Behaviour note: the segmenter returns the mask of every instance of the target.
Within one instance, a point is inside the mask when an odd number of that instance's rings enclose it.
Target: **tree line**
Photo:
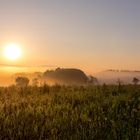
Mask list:
[[[21,87],[27,87],[28,86],[30,81],[29,78],[21,76],[17,77],[15,80],[16,86]],[[39,84],[39,82],[37,78],[34,78],[32,81],[32,85],[34,86],[38,86]],[[132,82],[134,85],[138,85],[140,81],[138,78],[134,77],[132,81]],[[89,84],[93,84],[94,82],[92,77],[90,77],[90,79]],[[119,85],[123,83],[121,81],[120,78],[117,82]]]

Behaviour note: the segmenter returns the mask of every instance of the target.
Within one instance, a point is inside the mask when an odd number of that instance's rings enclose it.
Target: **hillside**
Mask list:
[[[119,79],[125,84],[131,84],[134,77],[138,77],[136,78],[140,79],[140,71],[123,70],[105,70],[107,71],[100,72],[94,75],[98,78],[98,79],[100,83],[112,84],[116,84],[116,83],[118,80]]]
[[[62,69],[60,68],[58,68],[54,70],[47,70],[43,73],[38,72],[34,73],[16,73],[14,76],[15,78],[19,76],[27,77],[29,78],[31,82],[30,82],[32,85],[32,80],[36,78],[37,80],[38,78],[38,83],[42,85],[42,84],[46,83],[50,85],[58,84],[63,85],[79,85],[92,84],[96,84],[98,82],[96,78],[92,76],[87,76],[82,70],[78,69],[70,68],[72,69],[68,68]]]
[[[86,84],[88,80],[88,78],[84,72],[78,69],[63,69],[57,68],[56,70],[52,71],[46,71],[44,74],[44,76],[50,84],[53,84],[54,82],[60,84]]]

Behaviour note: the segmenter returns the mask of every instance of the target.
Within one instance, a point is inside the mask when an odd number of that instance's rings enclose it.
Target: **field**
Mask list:
[[[140,140],[140,86],[136,85],[132,85],[106,86],[107,85],[99,86],[90,86],[86,87],[82,86],[81,87],[71,86],[58,86],[60,85],[50,86],[45,85],[41,87],[29,86],[25,88],[20,88],[15,86],[5,87],[0,87],[0,139],[3,140],[22,140],[20,139],[35,140],[47,139],[54,140],[117,140]]]

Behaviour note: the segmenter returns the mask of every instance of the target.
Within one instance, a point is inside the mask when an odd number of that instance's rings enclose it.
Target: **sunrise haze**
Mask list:
[[[139,61],[140,57],[139,53],[140,51],[140,0],[68,0],[11,0],[0,0],[0,64],[13,65],[25,65],[29,66],[48,65],[73,68],[79,68],[89,73],[96,72],[112,68],[113,69],[119,69],[140,70],[140,65]],[[18,44],[22,50],[22,54],[16,61],[11,61],[5,58],[3,54],[3,48],[10,43]]]

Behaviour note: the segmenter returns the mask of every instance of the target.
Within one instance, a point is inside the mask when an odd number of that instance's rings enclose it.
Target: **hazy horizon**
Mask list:
[[[110,72],[112,71],[116,72],[114,71],[119,72],[140,72],[140,70],[132,69],[116,69],[110,68],[97,71],[94,71],[94,68],[92,72],[87,71],[83,69],[81,69],[77,67],[65,67],[61,66],[45,65],[10,65],[0,64],[0,69],[1,67],[0,73],[4,72],[7,73],[16,73],[21,72],[25,73],[23,72],[27,73],[26,72],[30,73],[37,72],[45,72],[47,70],[54,70],[58,68],[67,69],[77,69],[81,70],[90,75],[91,73],[91,75],[98,74],[98,73],[110,71]]]

